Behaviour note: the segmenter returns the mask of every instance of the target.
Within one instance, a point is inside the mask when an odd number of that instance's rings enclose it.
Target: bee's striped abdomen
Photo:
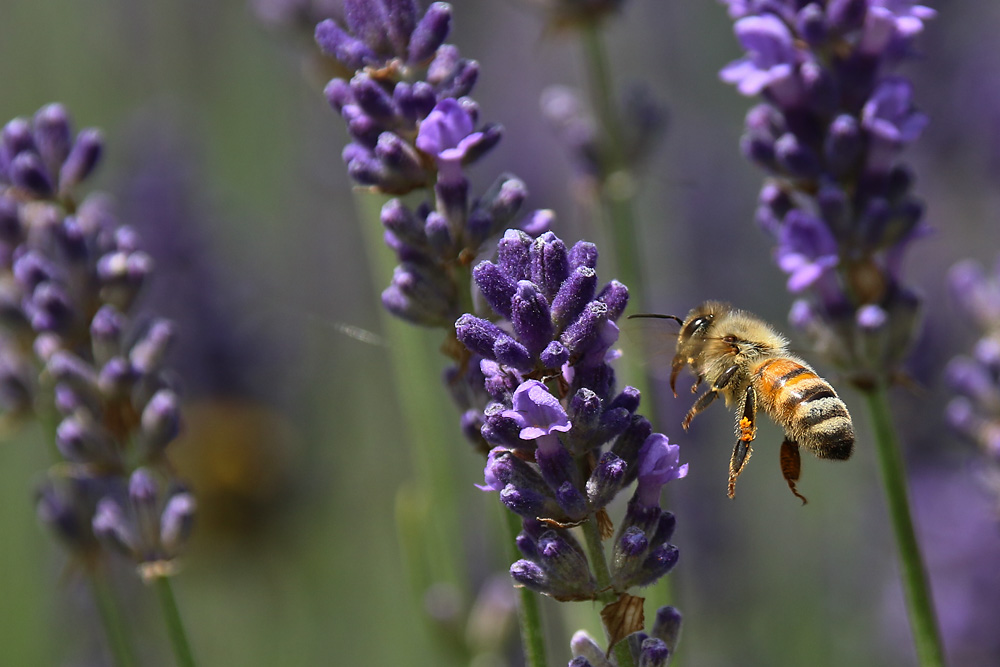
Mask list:
[[[791,358],[780,357],[763,360],[754,370],[752,375],[754,387],[760,396],[762,405],[776,421],[784,427],[789,437],[822,458],[847,459],[853,450],[854,436],[852,421],[846,407],[836,394],[832,386],[806,365]]]

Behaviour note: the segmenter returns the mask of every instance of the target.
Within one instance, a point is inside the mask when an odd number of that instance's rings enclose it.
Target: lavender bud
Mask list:
[[[466,313],[458,319],[455,324],[457,338],[471,351],[485,358],[495,360],[494,351],[494,346],[499,339],[509,336],[493,323]]]
[[[682,623],[682,615],[674,606],[663,606],[657,610],[651,631],[652,636],[662,640],[672,651],[677,645]]]
[[[642,642],[639,657],[638,667],[667,667],[671,656],[671,652],[667,645],[661,640],[656,638],[647,638]]]
[[[487,260],[477,265],[473,270],[472,275],[476,284],[486,301],[499,316],[509,320],[512,315],[512,301],[517,290],[517,285],[514,280],[497,265]]]
[[[392,98],[381,85],[364,72],[359,72],[350,80],[350,89],[355,102],[361,110],[376,122],[383,125],[392,123],[398,114],[398,110],[395,105]]]
[[[374,52],[362,41],[346,33],[331,19],[325,19],[317,25],[315,31],[315,41],[323,52],[337,60],[351,70],[361,70],[366,64],[373,63],[376,59]]]
[[[582,663],[570,662],[571,667],[615,667],[613,663],[605,657],[605,651],[585,631],[581,630],[573,634],[570,644],[571,650],[576,658],[573,660],[582,659]]]
[[[868,0],[830,0],[826,10],[827,20],[831,30],[841,33],[855,30],[861,27],[868,9]]]
[[[392,199],[382,206],[380,217],[383,226],[402,242],[411,246],[420,247],[425,241],[424,226],[403,202],[398,199]]]
[[[393,132],[382,132],[379,136],[375,146],[373,154],[381,162],[388,173],[383,177],[384,182],[383,189],[394,192],[399,190],[418,186],[425,182],[426,176],[424,168],[419,156],[410,144]]]
[[[861,129],[856,118],[846,114],[841,114],[834,119],[829,128],[824,146],[825,157],[829,168],[834,175],[841,177],[857,170],[857,165],[865,147]]]
[[[357,104],[350,84],[342,78],[335,78],[330,80],[324,88],[324,95],[331,106],[338,114],[342,114],[344,107],[350,104]]]
[[[410,38],[408,50],[408,61],[414,63],[423,63],[432,57],[445,40],[450,30],[451,14],[451,6],[444,2],[434,2],[429,6],[424,15],[417,24]]]
[[[76,415],[72,415],[62,420],[56,429],[56,445],[62,455],[69,461],[100,466],[113,466],[119,463],[114,441],[106,431],[87,416],[85,411],[81,411]]]
[[[520,210],[527,195],[527,190],[522,180],[508,175],[502,175],[494,183],[481,199],[477,206],[485,212],[491,221],[491,233],[496,233],[510,225]],[[547,299],[551,295],[546,294]]]
[[[72,302],[63,285],[52,282],[42,282],[35,289],[25,303],[25,311],[28,316],[32,326],[38,332],[48,331],[63,332],[69,328],[74,318],[74,310]]]
[[[558,341],[551,341],[540,354],[540,361],[545,368],[554,369],[560,368],[569,361],[569,351]]]
[[[591,301],[586,307],[578,319],[566,328],[560,338],[560,342],[567,348],[572,356],[586,354],[592,346],[599,344],[603,327],[608,321],[608,306],[600,301]]]
[[[539,591],[557,598],[578,599],[585,599],[593,596],[596,586],[584,553],[573,537],[564,531],[548,530],[537,539],[538,561],[547,577],[546,590]]]
[[[160,519],[160,541],[167,553],[176,553],[180,551],[192,532],[196,507],[196,501],[192,494],[185,492],[178,492],[171,496],[165,506]]]
[[[143,336],[132,347],[129,354],[129,359],[134,369],[141,375],[151,375],[161,368],[168,349],[174,338],[174,324],[167,319],[157,319],[149,327]]]
[[[820,46],[826,41],[828,34],[825,15],[821,6],[816,3],[810,3],[800,10],[796,16],[796,28],[800,37],[811,46]]]
[[[506,407],[501,403],[492,403],[484,412],[484,418],[481,431],[482,437],[491,445],[511,448],[524,447],[526,443],[520,439],[519,434],[522,428],[519,422],[513,418],[502,414]]]
[[[36,150],[33,134],[30,122],[24,118],[15,118],[8,122],[4,127],[0,137],[4,149],[11,160],[19,154],[23,152]]]
[[[391,45],[388,41],[387,27],[391,21],[383,2],[372,2],[368,0],[344,0],[344,15],[345,21],[352,34],[356,35],[360,39],[374,52],[381,55],[391,51]]]
[[[384,28],[397,56],[406,57],[408,44],[417,24],[418,9],[416,0],[385,0],[387,19]]]
[[[169,389],[161,389],[155,393],[143,409],[141,417],[141,434],[143,439],[144,455],[144,460],[154,460],[161,454],[168,444],[177,436],[180,426],[180,404],[177,395]]]
[[[616,440],[610,450],[629,464],[625,484],[629,483],[635,479],[638,472],[638,456],[640,449],[652,432],[652,426],[643,416],[634,415],[629,425],[625,430]]]
[[[119,400],[128,396],[137,378],[137,372],[125,357],[116,356],[108,360],[102,367],[99,375],[98,384],[102,395],[109,400]]]
[[[558,293],[560,288],[569,275],[568,255],[564,242],[553,233],[548,232],[535,239],[531,247],[530,254],[531,262],[530,266],[532,282],[539,286],[546,298],[552,300]]]
[[[32,151],[24,151],[15,155],[8,168],[11,182],[16,186],[27,191],[36,198],[45,198],[51,196],[54,191],[53,184],[39,155]]]
[[[537,355],[551,342],[554,332],[548,303],[534,283],[527,281],[519,281],[517,287],[516,292],[511,302],[511,320],[515,334],[520,342],[524,345],[532,356]]]
[[[529,372],[533,367],[533,363],[531,355],[523,345],[511,337],[505,335],[505,337],[499,337],[495,342],[493,348],[493,355],[496,360],[501,363],[524,372]]]
[[[98,407],[101,403],[96,374],[93,368],[77,356],[61,349],[52,354],[46,365],[46,371],[57,384],[63,384],[74,392],[86,405]]]
[[[549,584],[548,577],[544,570],[536,563],[525,559],[521,559],[512,564],[510,568],[511,577],[520,584],[529,589],[537,592],[544,593],[549,590]]]
[[[61,194],[67,192],[90,176],[100,159],[103,151],[103,135],[99,130],[92,128],[83,130],[78,134],[70,152],[60,169],[59,178],[59,186]]]
[[[570,250],[568,254],[569,265],[572,271],[582,267],[587,267],[591,269],[596,269],[599,253],[596,245],[592,243],[584,241],[578,241]]]
[[[515,229],[508,229],[498,244],[497,257],[497,265],[503,273],[509,277],[512,282],[531,278],[530,268],[531,264],[531,257],[530,250],[533,246],[534,240],[523,231]]]
[[[437,103],[437,96],[432,86],[425,81],[417,81],[412,84],[401,82],[397,84],[393,91],[393,99],[400,115],[408,121],[411,125],[415,125],[429,115]]]
[[[104,305],[97,311],[91,322],[91,341],[95,361],[98,365],[102,365],[120,352],[122,333],[126,320],[123,314],[111,305]]]
[[[612,452],[604,452],[586,485],[588,500],[592,508],[600,508],[606,506],[618,493],[624,485],[628,464]]]
[[[124,555],[132,555],[137,545],[137,540],[127,522],[124,512],[117,502],[109,497],[105,497],[98,502],[93,518],[92,525],[93,533],[99,539],[109,544]]]
[[[414,262],[404,262],[395,267],[391,285],[383,291],[382,298],[384,306],[392,313],[404,319],[427,326],[440,326],[451,318],[455,286],[449,283],[436,267],[424,265]]]
[[[424,232],[427,242],[435,253],[440,256],[445,256],[453,246],[454,242],[447,219],[436,212],[431,212],[427,218],[424,227]]]
[[[552,319],[557,328],[561,330],[578,317],[589,302],[594,298],[597,282],[597,275],[593,268],[586,266],[578,266],[562,285],[552,301]]]
[[[819,158],[812,149],[800,142],[796,136],[791,133],[786,133],[777,139],[775,143],[775,156],[781,167],[793,177],[808,179],[816,178],[821,170]]]
[[[612,280],[606,285],[596,297],[597,301],[605,304],[608,309],[608,318],[612,321],[617,321],[627,307],[629,296],[628,288],[623,284],[616,280]]]
[[[70,152],[72,141],[69,116],[64,106],[60,104],[54,103],[42,107],[33,117],[34,137],[36,145],[49,173],[56,174]]]

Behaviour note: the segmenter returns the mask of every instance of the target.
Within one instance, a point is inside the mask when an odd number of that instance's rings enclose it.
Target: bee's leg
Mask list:
[[[686,431],[689,427],[690,423],[696,414],[700,412],[710,405],[718,396],[718,392],[714,389],[710,389],[699,397],[690,409],[682,422],[682,426]]]
[[[807,499],[796,491],[796,483],[800,477],[801,463],[799,448],[798,443],[791,440],[786,437],[781,445],[780,454],[780,466],[784,477],[793,494],[801,500],[803,504],[807,503]]]
[[[733,452],[730,465],[728,488],[728,497],[734,498],[736,481],[752,455],[752,448],[751,444],[756,434],[755,418],[756,412],[756,394],[751,384],[740,402],[739,419],[737,423],[737,440]]]
[[[739,367],[735,365],[725,370],[713,384],[711,389],[707,391],[698,398],[695,403],[686,415],[682,423],[683,428],[687,430],[690,423],[696,414],[708,407],[718,396],[719,390],[725,388],[729,383]],[[696,382],[692,387],[693,394],[705,376],[699,375]]]

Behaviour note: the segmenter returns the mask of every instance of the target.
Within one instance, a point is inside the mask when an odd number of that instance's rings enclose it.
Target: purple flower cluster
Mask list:
[[[647,667],[664,667],[670,663],[670,659],[678,641],[681,624],[681,615],[675,607],[665,606],[658,610],[650,633],[638,632],[628,637],[633,655],[638,656],[637,664]],[[574,656],[568,667],[615,667],[615,663],[592,637],[586,632],[582,630],[574,634],[571,643],[571,649]]]
[[[97,539],[114,536],[134,547],[133,554],[140,565],[171,561],[190,530],[195,505],[192,496],[174,483],[164,487],[154,478],[165,475],[164,450],[179,432],[180,404],[164,366],[164,358],[174,333],[171,322],[155,318],[137,322],[130,314],[140,289],[151,274],[152,264],[132,228],[117,223],[106,196],[97,193],[77,202],[72,191],[95,168],[103,146],[98,131],[86,128],[74,137],[67,111],[58,103],[43,107],[32,119],[17,118],[3,127],[0,151],[0,337],[0,400],[5,411],[23,414],[58,415],[54,444],[65,461],[54,467],[39,492],[38,513],[84,559],[96,557]],[[139,513],[139,505],[158,507],[159,513],[152,517],[148,508]],[[119,493],[131,474],[128,494]],[[146,543],[158,533],[157,549]],[[150,469],[133,472],[141,464]],[[121,510],[112,514],[112,502]]]
[[[433,3],[421,17],[413,0],[344,0],[345,27],[328,18],[316,27],[316,39],[321,49],[354,74],[350,79],[335,78],[326,86],[326,97],[345,120],[351,140],[342,153],[350,175],[356,182],[380,192],[400,195],[419,189],[429,189],[435,198],[411,208],[396,198],[385,205],[381,214],[387,244],[396,252],[400,262],[382,299],[387,310],[418,325],[447,328],[468,306],[468,267],[485,241],[515,223],[527,191],[518,178],[503,174],[484,195],[473,199],[463,170],[493,147],[501,138],[501,126],[490,123],[478,129],[478,105],[469,96],[478,75],[478,63],[461,57],[456,47],[444,42],[450,28],[451,8],[447,3]],[[519,224],[534,234],[547,229],[552,213],[541,211],[529,215]]]
[[[979,446],[984,456],[984,477],[1000,503],[1000,263],[989,273],[984,272],[981,266],[972,260],[966,260],[954,266],[949,275],[950,285],[955,298],[967,316],[975,324],[982,334],[975,344],[971,355],[958,356],[949,363],[946,373],[949,383],[958,395],[948,403],[947,417],[955,429]]]
[[[599,591],[584,551],[567,527],[604,516],[607,504],[627,485],[637,480],[636,489],[616,536],[611,567],[612,586],[616,592],[650,584],[674,567],[678,551],[669,541],[674,529],[674,516],[659,507],[660,488],[667,482],[686,475],[687,465],[679,465],[678,450],[638,412],[640,393],[631,386],[616,392],[614,371],[610,363],[618,354],[612,347],[619,337],[616,322],[628,304],[628,289],[616,280],[599,289],[596,269],[598,251],[592,243],[580,242],[569,248],[551,231],[533,239],[520,230],[509,230],[499,242],[496,261],[485,261],[476,266],[472,275],[483,297],[500,319],[498,323],[468,313],[456,321],[456,335],[478,361],[491,402],[478,418],[483,439],[492,447],[486,464],[484,490],[498,491],[501,502],[525,521],[517,544],[525,558],[513,564],[511,574],[520,584],[560,599],[593,599]]]
[[[895,66],[913,56],[913,42],[934,12],[909,0],[835,0],[808,2],[773,0],[728,0],[736,35],[747,54],[721,70],[720,77],[747,96],[762,96],[763,102],[748,112],[742,146],[745,155],[771,175],[761,191],[756,219],[776,241],[775,261],[789,275],[788,288],[794,295],[810,291],[813,297],[797,302],[791,320],[813,333],[820,348],[861,383],[891,372],[898,364],[914,331],[920,299],[900,282],[902,256],[911,241],[926,233],[922,205],[911,193],[914,178],[910,170],[898,161],[899,153],[919,136],[928,119],[914,107],[911,82],[893,73]]]

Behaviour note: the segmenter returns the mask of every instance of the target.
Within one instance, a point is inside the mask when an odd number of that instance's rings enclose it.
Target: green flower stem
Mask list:
[[[611,245],[614,274],[629,287],[633,303],[645,304],[643,272],[637,226],[633,205],[635,182],[627,163],[619,115],[616,108],[614,92],[607,55],[601,37],[600,27],[592,23],[580,28],[591,99],[601,127],[606,160],[604,178],[600,186],[599,195],[605,219],[604,227]]]
[[[612,580],[598,526],[595,518],[592,516],[582,524],[586,546],[591,567],[597,581],[599,591],[603,591],[598,598],[602,603],[607,604],[615,601],[618,597],[611,588]],[[634,667],[634,663],[628,642],[624,640],[619,642],[612,648],[618,667]],[[606,632],[607,638],[610,639],[610,633]]]
[[[880,469],[898,550],[909,617],[919,661],[922,667],[936,667],[945,665],[943,646],[940,637],[930,589],[921,553],[910,514],[905,473],[903,462],[889,410],[886,387],[881,384],[872,390],[864,392],[872,421]]]
[[[194,659],[172,588],[169,576],[158,576],[153,579],[152,584],[155,590],[163,612],[168,635],[179,667],[195,667],[196,663]]]
[[[133,667],[138,664],[132,645],[129,639],[129,634],[115,597],[108,582],[97,568],[87,568],[87,574],[93,596],[113,660],[116,667]]]
[[[413,459],[415,483],[409,491],[426,504],[428,510],[425,514],[428,525],[422,526],[424,542],[419,563],[432,568],[428,579],[433,582],[447,582],[466,593],[466,587],[457,558],[463,551],[460,536],[456,482],[454,468],[456,433],[456,419],[442,391],[428,391],[428,382],[434,382],[441,374],[440,356],[441,332],[409,325],[381,309],[382,330],[385,335],[391,362],[392,382],[386,384],[395,387],[405,429],[411,440],[410,452]],[[379,291],[389,282],[396,262],[391,252],[385,245],[379,213],[385,197],[362,194],[355,199],[374,284]]]
[[[538,594],[524,587],[517,588],[518,596],[518,618],[526,667],[546,667],[547,663],[546,650]],[[507,531],[508,559],[512,562],[516,561],[520,556],[517,550],[515,540],[521,528],[521,518],[501,505],[500,510],[504,516],[504,521]]]

